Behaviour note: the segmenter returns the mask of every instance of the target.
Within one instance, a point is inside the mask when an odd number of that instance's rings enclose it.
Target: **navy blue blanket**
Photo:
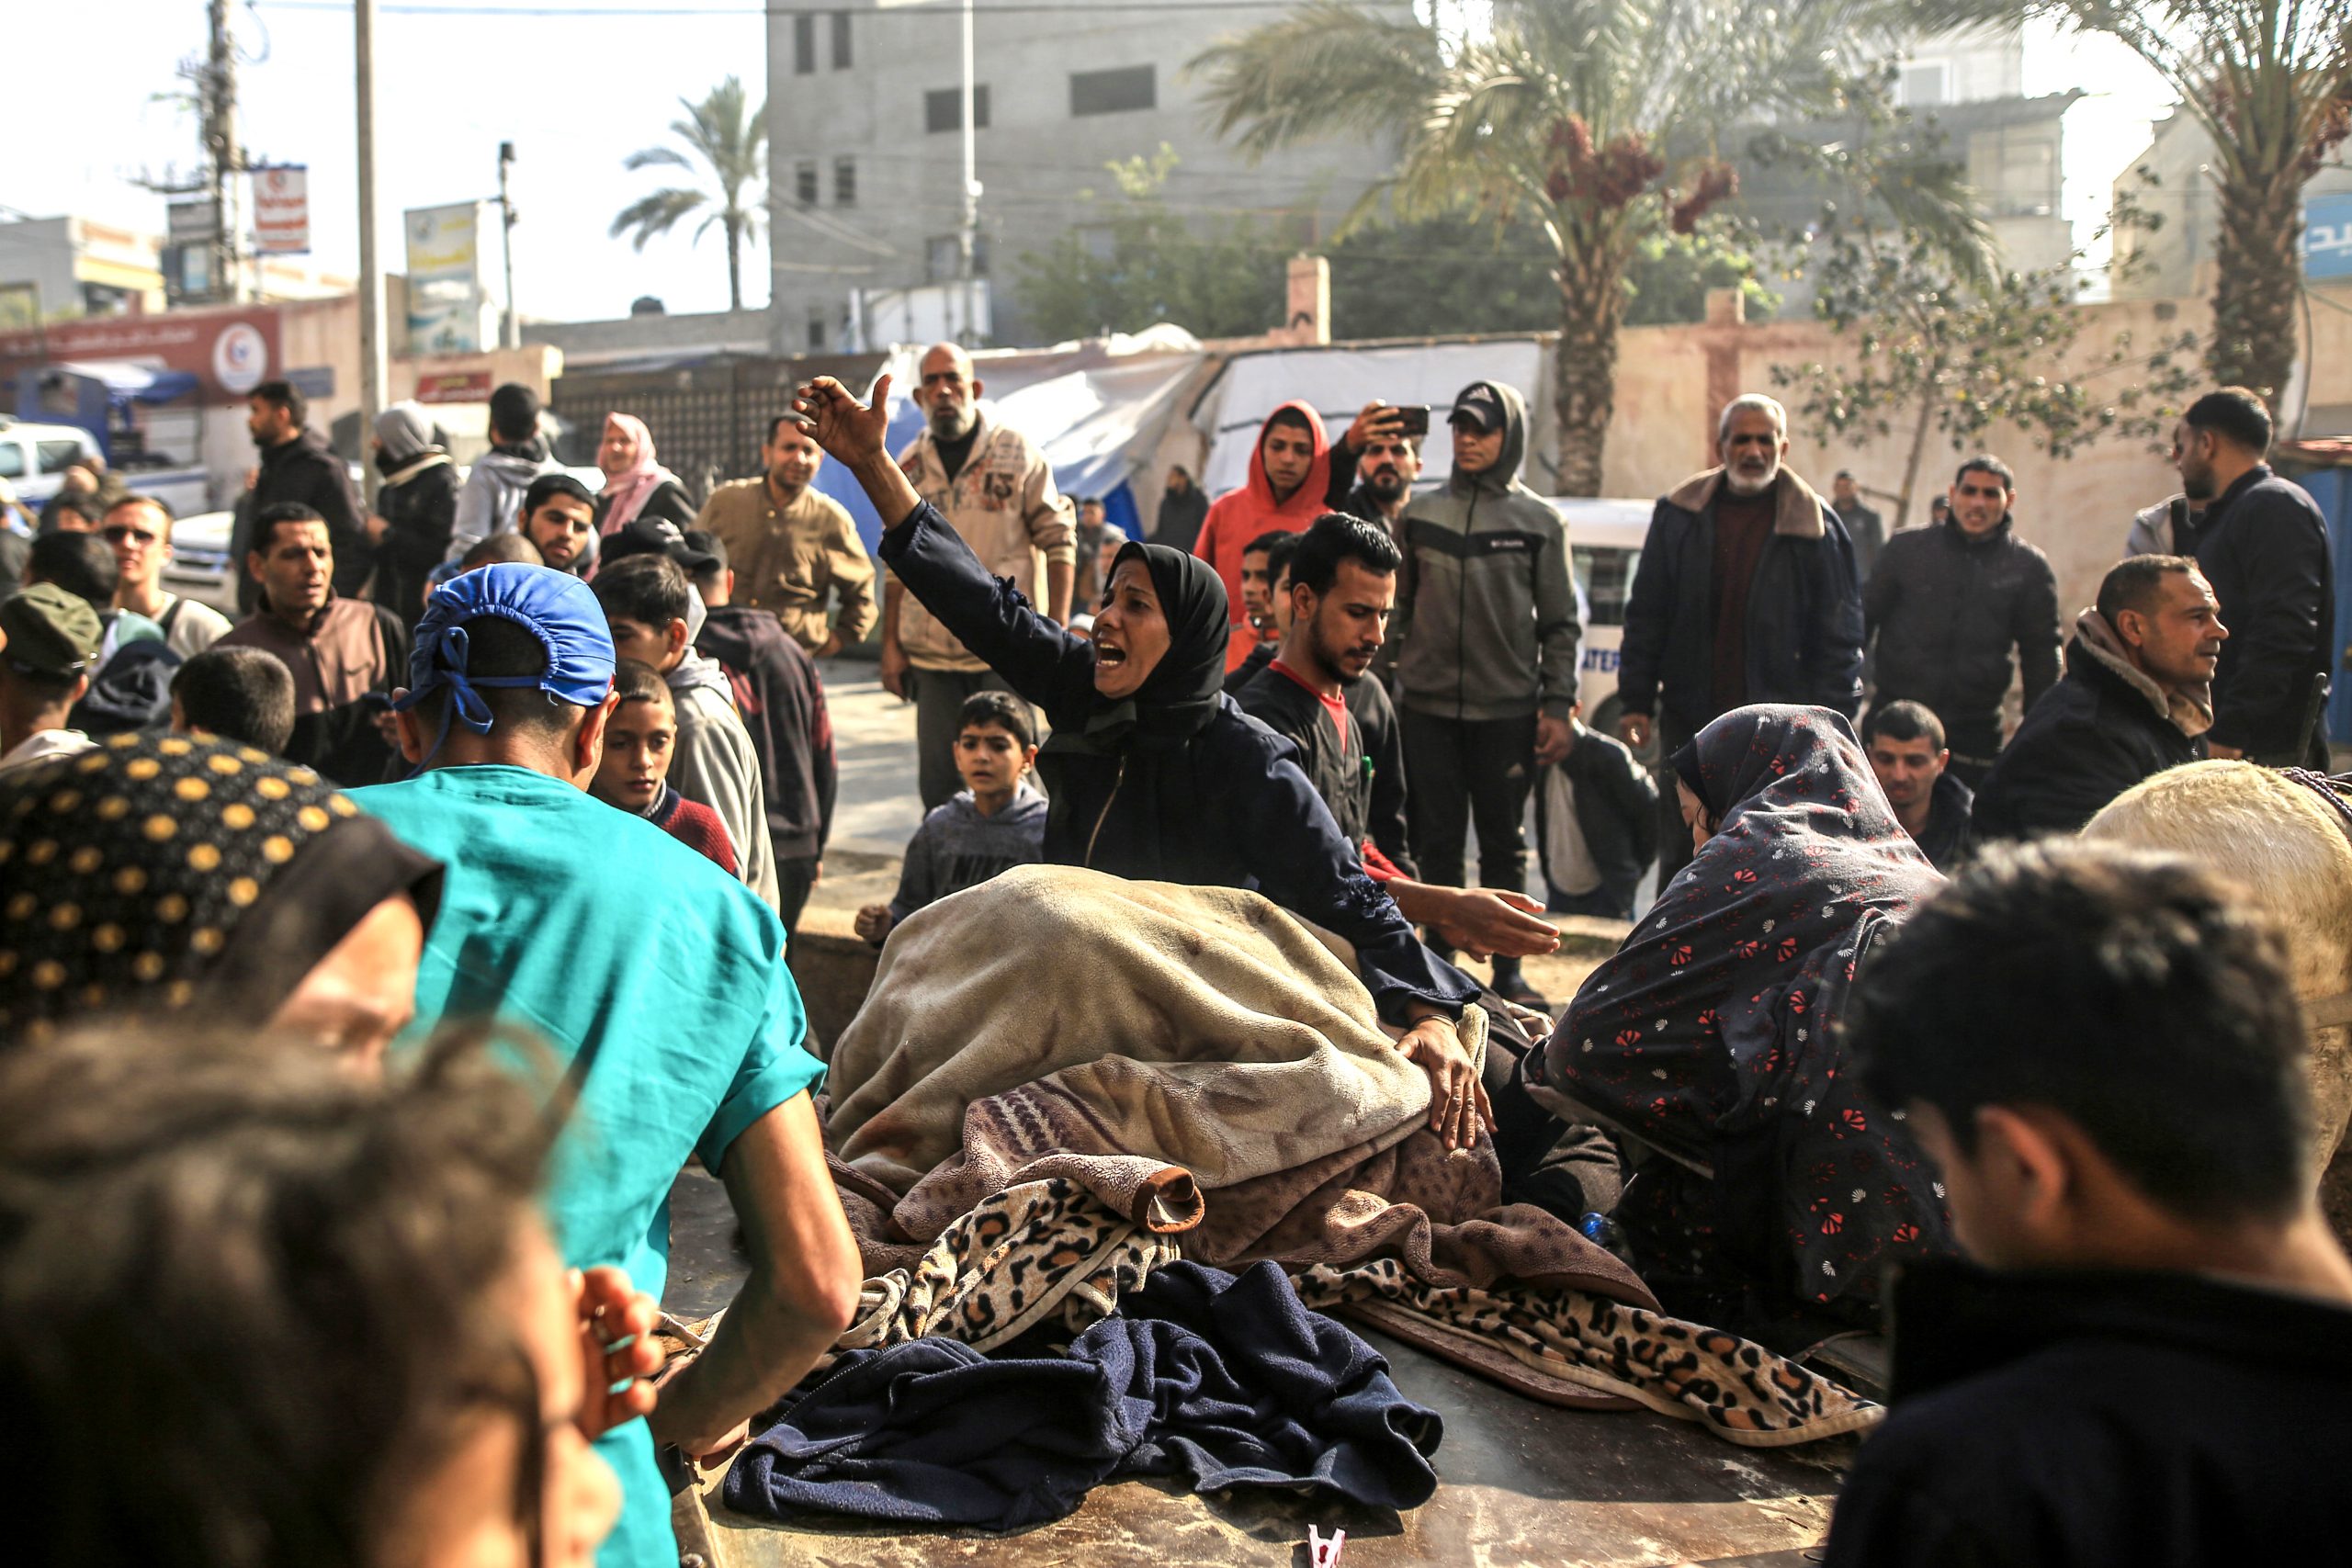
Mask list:
[[[933,1337],[843,1356],[829,1376],[737,1458],[723,1485],[727,1506],[744,1515],[783,1519],[818,1513],[899,1523],[1018,1529],[1068,1516],[1093,1485],[1122,1475],[1181,1476],[1196,1493],[1238,1487],[1282,1489],[1405,1510],[1432,1495],[1441,1417],[1405,1400],[1388,1376],[1385,1360],[1349,1329],[1302,1306],[1278,1267],[1261,1262],[1237,1277],[1187,1262],[1161,1269],[1112,1316],[1085,1330],[1060,1357],[988,1358],[959,1342]]]

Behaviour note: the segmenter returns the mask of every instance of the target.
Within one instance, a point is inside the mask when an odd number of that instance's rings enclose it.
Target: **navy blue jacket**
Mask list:
[[[2169,716],[2163,694],[2154,682],[2078,633],[2065,649],[2065,676],[2034,705],[1974,794],[1972,830],[1977,842],[2075,833],[2109,802],[2148,776],[2202,758],[2206,748]]]
[[[1825,706],[1853,718],[1862,693],[1863,620],[1853,545],[1838,515],[1792,471],[1781,470],[1773,533],[1762,550],[1747,604],[1747,702]],[[1724,470],[1714,469],[1694,477],[1657,502],[1625,611],[1618,686],[1623,712],[1663,717],[1677,732],[1691,736],[1718,716],[1713,697],[1714,501]]]
[[[2195,556],[2219,603],[2221,618],[2232,634],[2223,644],[2212,683],[2215,721],[2208,741],[2243,750],[2256,761],[2279,765],[2304,762],[2314,706],[2314,683],[2333,668],[2335,600],[2326,523],[2313,499],[2301,488],[2260,464],[2238,479],[2209,507],[2196,537]]]
[[[1476,982],[1427,951],[1387,895],[1365,875],[1358,854],[1299,767],[1295,747],[1223,696],[1206,728],[1179,744],[1139,739],[1122,752],[1094,749],[1082,737],[1097,705],[1092,644],[1036,613],[1008,580],[994,579],[936,510],[925,502],[881,538],[881,560],[939,622],[1024,698],[1044,709],[1056,732],[1040,753],[1039,769],[1051,796],[1043,856],[1046,863],[1086,866],[1125,878],[1250,889],[1355,945],[1362,976],[1385,1019],[1401,1023],[1407,1002],[1424,999],[1455,1015],[1479,991]]]

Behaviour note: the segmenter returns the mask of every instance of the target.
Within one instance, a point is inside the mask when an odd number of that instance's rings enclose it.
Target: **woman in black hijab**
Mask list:
[[[168,1016],[309,1033],[370,1066],[411,1014],[417,963],[441,890],[442,866],[402,843],[315,773],[253,749],[191,736],[124,733],[96,750],[0,778],[0,1045],[39,1042],[61,1025],[100,1015]]]
[[[1228,611],[1223,584],[1206,562],[1162,546],[1130,541],[1117,555],[1089,639],[1038,615],[1009,582],[992,578],[951,525],[915,492],[884,448],[888,377],[864,405],[830,377],[804,385],[795,402],[820,445],[852,469],[890,526],[879,552],[897,578],[966,647],[1046,713],[1054,729],[1037,764],[1050,795],[1044,859],[1129,878],[1250,889],[1355,945],[1359,970],[1384,1019],[1408,1031],[1399,1046],[1431,1072],[1433,1124],[1454,1145],[1472,1142],[1476,1123],[1490,1121],[1484,1091],[1450,1025],[1479,987],[1422,946],[1390,898],[1365,876],[1356,852],[1296,765],[1291,747],[1222,696]]]

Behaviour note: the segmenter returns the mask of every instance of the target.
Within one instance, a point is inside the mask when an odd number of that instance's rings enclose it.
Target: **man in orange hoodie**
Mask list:
[[[1232,617],[1227,663],[1228,672],[1241,665],[1259,637],[1243,610],[1242,559],[1249,543],[1273,530],[1303,531],[1323,513],[1336,509],[1353,488],[1357,457],[1370,442],[1400,433],[1404,412],[1377,400],[1364,406],[1337,447],[1330,446],[1319,414],[1309,403],[1294,400],[1279,406],[1263,423],[1244,486],[1220,496],[1210,507],[1192,552],[1211,565],[1225,582]]]

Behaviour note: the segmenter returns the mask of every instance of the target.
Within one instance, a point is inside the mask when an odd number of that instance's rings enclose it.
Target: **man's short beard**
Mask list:
[[[2193,480],[2183,475],[2183,494],[2186,501],[2199,502],[2207,502],[2212,500],[2216,489],[2210,475]]]
[[[935,406],[930,416],[930,427],[936,437],[949,440],[959,439],[970,431],[977,420],[977,411],[968,405],[958,405],[944,402]]]
[[[1775,484],[1780,475],[1780,467],[1777,460],[1761,480],[1751,482],[1743,480],[1736,466],[1725,469],[1725,483],[1734,494],[1745,497],[1751,497],[1764,493]]]
[[[1409,486],[1400,473],[1391,469],[1382,473],[1374,473],[1367,481],[1372,491],[1385,500],[1392,500],[1409,492]]]

